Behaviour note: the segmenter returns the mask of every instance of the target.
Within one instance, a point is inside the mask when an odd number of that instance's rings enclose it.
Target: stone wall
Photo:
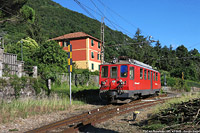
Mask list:
[[[99,76],[97,75],[89,75],[89,81],[84,75],[78,74],[72,74],[72,78],[71,82],[72,80],[72,85],[84,85],[82,84],[89,85],[94,85],[98,87],[99,85]],[[67,73],[60,75],[61,81],[62,82],[69,82],[69,74]]]
[[[14,87],[12,86],[10,82],[10,78],[9,77],[5,78],[6,77],[0,79],[1,80],[0,87],[0,101],[2,100],[9,101],[15,99],[16,95]],[[19,93],[19,98],[31,97],[35,97],[36,95],[34,88],[28,83],[27,83],[23,89],[22,87]]]

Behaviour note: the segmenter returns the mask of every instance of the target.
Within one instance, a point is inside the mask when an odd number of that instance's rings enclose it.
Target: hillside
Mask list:
[[[190,51],[183,45],[180,46],[175,49],[173,49],[170,45],[169,49],[167,46],[162,47],[162,45],[158,42],[156,42],[154,48],[147,37],[143,36],[139,28],[135,33],[135,37],[131,38],[118,31],[115,31],[106,26],[105,27],[105,61],[110,61],[113,57],[126,56],[130,58],[135,59],[148,64],[154,67],[160,71],[161,70],[167,71],[168,76],[176,77],[181,78],[184,74],[184,79],[187,79],[196,81],[200,81],[200,55],[198,50],[194,49]],[[21,39],[29,36],[30,37],[37,41],[39,45],[43,43],[46,40],[65,34],[73,32],[77,32],[81,31],[91,35],[97,38],[100,38],[100,27],[101,25],[99,21],[90,18],[84,15],[77,12],[72,11],[50,0],[29,0],[26,4],[34,9],[36,14],[35,18],[35,22],[33,24],[26,22],[20,22],[11,23],[7,22],[0,25],[0,35],[4,34],[5,44],[14,44]],[[115,45],[117,44],[124,44],[122,45]]]
[[[20,23],[11,23],[13,24],[8,23],[8,22],[1,26],[1,30],[6,31],[7,33],[6,38],[6,42],[16,42],[22,38],[29,36],[37,41],[39,41],[47,39],[56,37],[68,33],[82,31],[93,36],[97,38],[100,38],[100,27],[101,25],[99,21],[90,18],[82,14],[75,12],[63,7],[60,5],[50,0],[29,0],[26,4],[34,9],[36,14],[36,19],[34,24]],[[105,30],[105,41],[109,42],[110,41],[114,41],[118,43],[120,43],[124,41],[120,38],[124,38],[125,35],[120,32],[111,30],[110,28],[106,27]]]

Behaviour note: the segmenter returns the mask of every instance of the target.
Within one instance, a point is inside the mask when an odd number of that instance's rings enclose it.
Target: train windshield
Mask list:
[[[108,66],[102,66],[101,75],[102,78],[107,78],[108,76]]]
[[[117,78],[117,67],[115,66],[113,67],[111,67],[111,78]]]
[[[121,77],[127,77],[128,71],[128,66],[126,65],[122,65],[121,67],[120,74],[121,72]]]

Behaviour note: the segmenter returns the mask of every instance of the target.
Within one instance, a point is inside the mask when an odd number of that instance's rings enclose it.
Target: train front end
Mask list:
[[[99,82],[100,86],[100,95],[101,99],[106,100],[110,102],[114,102],[117,99],[123,100],[128,98],[128,88],[129,90],[128,81],[128,65],[124,64],[109,64],[105,65],[101,65],[100,68]]]

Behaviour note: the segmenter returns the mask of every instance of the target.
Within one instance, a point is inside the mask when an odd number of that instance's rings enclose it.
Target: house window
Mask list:
[[[94,52],[91,52],[91,58],[94,58]]]
[[[94,40],[91,40],[91,46],[94,46]]]
[[[143,70],[144,69],[140,68],[140,79],[143,79]]]
[[[92,70],[94,70],[94,64],[93,63],[91,64]]]
[[[99,55],[98,53],[97,55],[97,59],[100,60]]]
[[[98,42],[98,47],[100,50],[100,42]]]
[[[62,41],[62,45],[63,47],[67,47],[67,42],[66,41]]]

